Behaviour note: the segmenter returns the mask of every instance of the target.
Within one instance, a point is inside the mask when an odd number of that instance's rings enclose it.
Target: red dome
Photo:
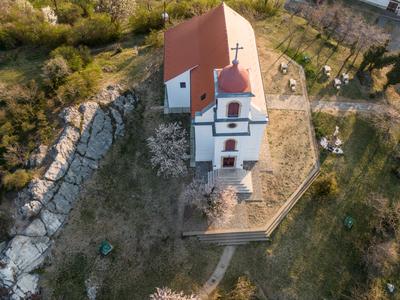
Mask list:
[[[250,87],[249,74],[247,70],[241,67],[238,63],[234,63],[222,69],[218,77],[218,85],[220,90],[224,92],[231,93],[241,93],[250,91]]]

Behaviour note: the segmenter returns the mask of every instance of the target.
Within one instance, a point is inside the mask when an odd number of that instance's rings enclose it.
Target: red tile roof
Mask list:
[[[213,70],[225,67],[230,64],[229,48],[226,23],[225,18],[225,3],[203,15],[195,17],[170,29],[165,32],[164,65],[164,80],[165,82],[175,77],[192,68],[191,75],[191,113],[193,117],[196,112],[200,111],[214,101],[214,77]],[[200,97],[206,93],[206,97],[203,101]]]

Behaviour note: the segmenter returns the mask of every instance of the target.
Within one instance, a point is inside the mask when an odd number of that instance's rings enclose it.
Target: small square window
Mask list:
[[[204,94],[202,94],[200,98],[201,100],[205,100],[207,95],[206,94],[205,92]]]
[[[180,88],[186,88],[186,82],[180,82]]]

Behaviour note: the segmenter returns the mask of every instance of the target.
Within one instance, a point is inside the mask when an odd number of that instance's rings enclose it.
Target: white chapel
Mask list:
[[[249,22],[225,4],[223,4],[203,15],[193,18],[170,29],[165,32],[164,68],[165,100],[164,113],[190,113],[192,121],[192,132],[194,139],[192,150],[195,162],[211,162],[214,170],[223,169],[243,169],[244,161],[255,161],[259,159],[260,150],[268,120],[264,91],[254,32]]]

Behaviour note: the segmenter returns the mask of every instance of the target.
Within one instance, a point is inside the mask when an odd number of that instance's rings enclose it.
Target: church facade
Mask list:
[[[263,84],[258,57],[254,31],[249,22],[225,4],[223,4],[203,15],[194,18],[166,31],[165,36],[164,61],[165,102],[164,109],[165,113],[190,113],[192,120],[192,134],[194,138],[192,150],[196,162],[211,161],[214,170],[223,168],[242,169],[245,161],[255,161],[259,159],[261,145],[264,139],[264,133],[268,120]]]

